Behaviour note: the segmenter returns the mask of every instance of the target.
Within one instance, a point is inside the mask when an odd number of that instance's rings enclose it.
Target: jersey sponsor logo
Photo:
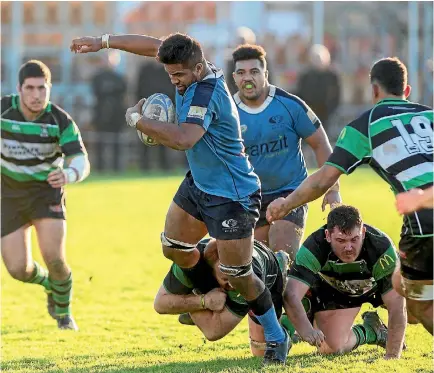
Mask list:
[[[387,254],[384,254],[379,260],[379,262],[383,270],[388,267],[395,262],[393,258]]]
[[[245,133],[246,132],[248,128],[247,125],[244,124],[240,126],[241,128],[241,133]]]
[[[207,111],[207,107],[191,106],[189,109],[189,111],[187,117],[195,118],[199,119],[204,120]]]
[[[250,156],[255,157],[253,156],[266,155],[272,153],[280,152],[288,149],[289,147],[286,135],[279,137],[279,139],[255,145],[249,146],[251,147],[246,147],[246,153]]]
[[[282,115],[276,115],[274,116],[269,118],[269,122],[272,124],[278,124],[283,122],[284,118]]]

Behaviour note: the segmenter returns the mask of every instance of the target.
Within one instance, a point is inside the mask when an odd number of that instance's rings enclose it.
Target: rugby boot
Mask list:
[[[70,315],[64,315],[66,316],[59,317],[57,318],[58,328],[64,330],[72,330],[77,331],[79,330],[77,325],[72,316]]]
[[[282,328],[284,332],[285,336],[285,340],[281,343],[273,342],[267,342],[264,357],[262,364],[263,366],[276,365],[285,365],[290,348],[291,350],[292,344],[291,339],[288,334],[286,330]]]
[[[381,347],[386,348],[387,339],[388,333],[387,327],[382,321],[376,311],[367,311],[362,314],[363,325],[367,325],[371,327],[375,332],[377,336],[377,340],[375,344]]]

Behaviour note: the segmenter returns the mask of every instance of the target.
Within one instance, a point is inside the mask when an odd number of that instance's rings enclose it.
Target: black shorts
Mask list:
[[[406,235],[402,235],[399,244],[399,250],[401,265],[401,272],[404,277],[411,280],[433,280],[433,237],[417,237]]]
[[[63,188],[55,188],[47,187],[31,191],[24,196],[14,197],[9,194],[6,196],[2,196],[1,207],[1,238],[16,231],[18,229],[34,220],[42,218],[66,219],[65,201]]]
[[[321,280],[320,279],[316,285],[309,289],[302,301],[309,318],[312,322],[315,313],[320,311],[344,309],[359,307],[366,303],[371,303],[375,308],[381,306],[383,303],[382,297],[379,291],[357,297],[352,297],[341,293]]]
[[[257,221],[259,217],[259,213],[261,202],[261,196],[259,190],[239,201],[234,201],[228,198],[211,195],[202,191],[195,185],[191,172],[188,172],[185,178],[181,184],[173,200],[179,207],[195,218],[204,222],[208,230],[210,236],[220,240],[232,240],[246,238],[252,235]]]
[[[267,208],[272,201],[280,197],[285,197],[292,193],[292,190],[284,191],[261,196],[262,197],[262,203],[260,213],[260,217],[256,225],[257,229],[259,227],[265,226],[269,224],[266,218],[266,214]],[[281,220],[289,221],[300,227],[304,229],[306,221],[308,209],[308,205],[307,204],[300,206],[293,210]]]
[[[283,277],[281,272],[279,269],[278,273],[278,276],[276,277],[276,281],[270,289],[272,300],[275,310],[277,317],[279,320],[282,314],[283,304]],[[260,323],[252,312],[253,311],[249,311],[249,316],[256,324],[261,325]]]

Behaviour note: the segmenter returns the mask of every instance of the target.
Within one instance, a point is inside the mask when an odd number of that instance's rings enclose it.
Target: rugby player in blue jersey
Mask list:
[[[73,40],[71,50],[79,53],[96,52],[103,48],[114,48],[144,56],[155,57],[162,63],[172,82],[177,87],[176,100],[177,124],[154,121],[141,116],[142,100],[132,108],[127,110],[126,117],[128,125],[148,135],[164,146],[185,151],[190,169],[176,194],[166,217],[165,229],[161,236],[164,255],[186,271],[191,279],[200,281],[208,269],[199,258],[201,254],[195,245],[208,233],[217,240],[221,272],[228,276],[231,286],[243,296],[252,312],[264,328],[267,345],[264,357],[264,364],[285,363],[290,345],[289,335],[278,323],[270,291],[252,270],[253,233],[259,214],[261,197],[259,180],[245,154],[237,109],[227,88],[222,71],[206,61],[199,43],[187,35],[177,33],[170,35],[163,40],[141,35],[104,35],[100,37],[86,37]]]
[[[287,215],[270,226],[266,219],[265,214],[269,203],[278,197],[285,197],[298,187],[307,177],[307,170],[301,147],[302,139],[313,149],[318,166],[321,167],[331,154],[332,150],[327,136],[320,121],[310,108],[300,98],[268,83],[268,73],[265,59],[266,53],[261,46],[246,44],[238,46],[233,53],[234,68],[233,77],[239,90],[234,96],[240,118],[242,135],[249,159],[261,181],[262,203],[259,220],[255,230],[255,238],[263,242],[274,251],[284,250],[294,259],[303,234],[307,212],[307,203],[293,210]],[[323,210],[327,204],[339,203],[341,200],[337,187],[325,195],[322,206]]]

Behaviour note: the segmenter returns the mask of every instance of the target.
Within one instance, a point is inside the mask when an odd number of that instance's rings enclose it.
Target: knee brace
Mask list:
[[[175,240],[167,237],[166,236],[164,232],[162,232],[160,237],[161,241],[161,243],[165,246],[175,250],[180,250],[184,252],[190,252],[196,249],[196,244],[185,243],[180,241]]]
[[[238,278],[238,277],[242,277],[250,275],[253,271],[252,265],[252,261],[248,262],[250,263],[244,265],[238,266],[231,266],[225,265],[221,263],[219,264],[219,268],[222,273],[228,276]]]
[[[434,297],[434,287],[432,281],[428,281],[420,280],[414,280],[408,279],[403,276],[402,279],[402,284],[403,290],[405,297],[412,300],[421,301],[432,301]]]

